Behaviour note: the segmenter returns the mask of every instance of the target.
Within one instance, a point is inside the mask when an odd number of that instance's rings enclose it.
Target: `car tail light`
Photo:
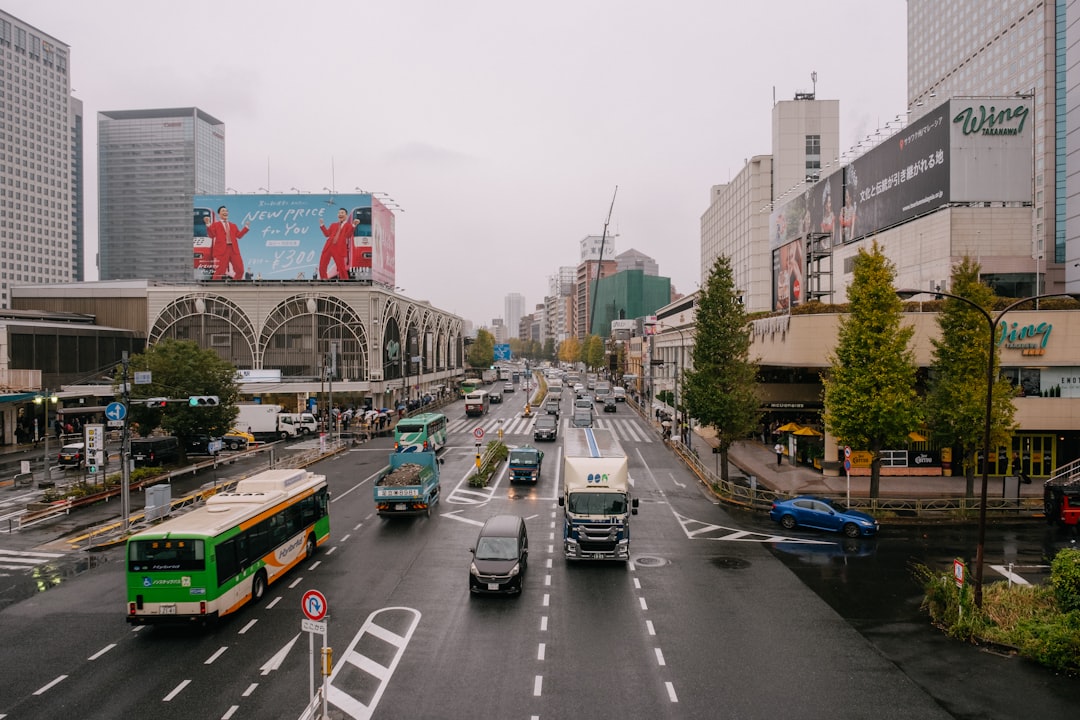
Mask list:
[[[200,601],[200,613],[201,615],[205,615],[207,610],[205,601]]]

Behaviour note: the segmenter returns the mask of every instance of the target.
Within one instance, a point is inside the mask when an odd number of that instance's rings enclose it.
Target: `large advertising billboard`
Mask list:
[[[770,247],[774,252],[774,267],[779,261],[776,251],[793,240],[813,238],[823,250],[836,243],[849,243],[955,202],[1028,203],[1032,201],[1033,155],[1033,123],[1030,97],[1012,97],[952,99],[927,113],[838,171],[812,185],[785,202],[782,197],[770,217]]]
[[[802,240],[794,240],[773,251],[774,303],[774,310],[785,310],[806,302],[805,291],[803,244]]]
[[[193,257],[194,279],[201,281],[257,279],[274,280],[311,280],[372,281],[393,287],[395,283],[395,219],[392,212],[369,194],[229,194],[225,195],[195,195],[193,212]]]

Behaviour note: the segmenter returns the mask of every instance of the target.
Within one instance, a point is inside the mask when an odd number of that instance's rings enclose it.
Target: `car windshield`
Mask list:
[[[484,537],[479,540],[475,553],[475,558],[479,560],[513,560],[517,558],[517,551],[515,539],[510,537]]]
[[[548,416],[542,416],[536,420],[536,427],[543,428],[548,428],[555,427],[556,421]]]
[[[538,460],[538,455],[535,451],[525,450],[512,450],[510,454],[510,463],[515,464],[536,464]]]
[[[626,496],[621,493],[596,493],[581,492],[569,494],[568,512],[581,515],[607,515],[624,514],[626,510]]]

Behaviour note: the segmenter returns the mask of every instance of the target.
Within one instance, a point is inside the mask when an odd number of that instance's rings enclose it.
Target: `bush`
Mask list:
[[[1067,548],[1059,551],[1053,561],[1051,567],[1051,583],[1058,606],[1063,613],[1068,613],[1080,611],[1080,549]]]

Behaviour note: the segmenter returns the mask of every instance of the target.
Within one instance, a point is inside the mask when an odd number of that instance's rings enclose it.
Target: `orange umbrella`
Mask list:
[[[812,428],[808,427],[803,427],[799,429],[792,432],[794,435],[803,436],[820,436],[823,434],[818,431]]]
[[[928,441],[926,437],[917,432],[912,431],[907,435],[911,440],[915,442],[923,442]]]
[[[793,432],[798,430],[802,427],[795,422],[790,422],[776,429],[779,432]]]

